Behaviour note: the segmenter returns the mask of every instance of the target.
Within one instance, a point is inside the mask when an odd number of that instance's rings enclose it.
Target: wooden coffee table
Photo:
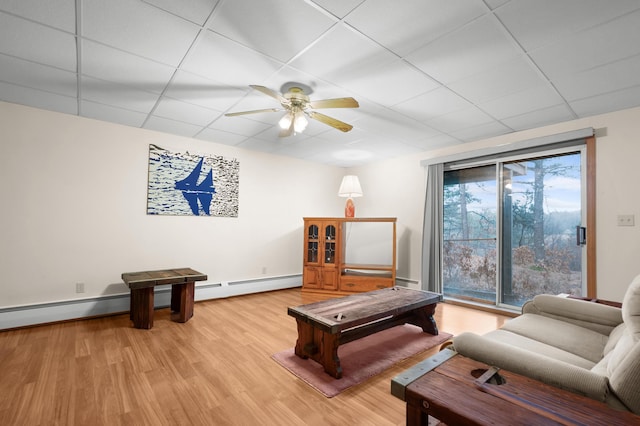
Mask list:
[[[437,303],[442,300],[442,296],[436,293],[399,287],[393,287],[299,306],[288,308],[288,314],[297,320],[298,337],[295,348],[295,354],[303,358],[310,358],[321,364],[326,372],[336,378],[342,378],[342,370],[337,352],[339,345],[347,343],[377,332],[399,325],[410,323],[421,327],[423,331],[435,335],[439,334],[433,316]]]
[[[148,329],[153,328],[154,298],[154,287],[158,285],[172,285],[171,300],[172,320],[179,322],[187,322],[193,315],[195,281],[207,280],[207,275],[201,273],[190,268],[179,268],[173,269],[122,273],[122,279],[130,289],[130,317],[135,328]]]
[[[557,388],[511,372],[494,368],[480,362],[464,357],[449,349],[445,349],[394,378],[391,383],[391,393],[406,402],[406,425],[427,425],[429,415],[449,425],[490,425],[505,426],[528,425],[584,425],[595,426],[640,425],[640,417],[629,412],[615,410],[601,402]]]

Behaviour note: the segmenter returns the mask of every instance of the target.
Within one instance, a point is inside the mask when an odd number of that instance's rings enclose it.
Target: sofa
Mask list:
[[[625,294],[620,308],[583,300],[545,294],[537,296],[523,305],[521,315],[506,322],[501,328],[483,335],[466,332],[453,338],[453,348],[461,355],[603,402],[614,408],[640,414],[640,275],[632,281]]]

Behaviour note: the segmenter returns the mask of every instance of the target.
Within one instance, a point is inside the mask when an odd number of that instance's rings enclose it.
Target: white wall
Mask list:
[[[426,171],[419,165],[421,160],[487,147],[494,146],[590,127],[597,130],[596,152],[597,296],[604,299],[621,300],[628,285],[634,277],[640,273],[640,190],[638,186],[640,179],[640,108],[636,108],[516,133],[405,157],[390,160],[350,171],[360,176],[365,197],[356,199],[357,210],[365,215],[386,215],[398,217],[398,267],[398,276],[417,282],[420,278],[421,245]],[[635,214],[635,227],[618,227],[616,221],[618,214]]]
[[[640,157],[640,109],[632,109],[385,161],[347,171],[337,168],[191,139],[112,124],[0,102],[0,308],[124,293],[128,291],[120,279],[121,272],[184,266],[192,267],[209,275],[209,282],[234,281],[301,273],[303,216],[342,216],[344,200],[335,196],[342,176],[347,172],[359,175],[365,196],[355,199],[357,217],[393,216],[398,218],[398,277],[417,283],[420,278],[422,225],[426,173],[419,163],[424,159],[588,127],[598,128],[597,151],[597,263],[598,297],[620,301],[630,280],[640,272],[640,200],[638,186],[640,171],[636,159]],[[240,160],[240,209],[238,218],[146,216],[148,144],[152,143],[171,150],[235,157]],[[617,214],[635,214],[636,227],[616,227]],[[86,294],[75,294],[77,282],[85,283]]]
[[[190,266],[209,275],[209,282],[234,281],[302,273],[302,216],[342,215],[344,200],[336,195],[343,169],[196,140],[0,102],[0,308],[92,297],[129,292],[120,278],[122,272]],[[238,158],[240,164],[239,217],[233,218],[146,215],[148,145],[152,143],[171,150]],[[85,283],[85,293],[76,294],[76,283]]]

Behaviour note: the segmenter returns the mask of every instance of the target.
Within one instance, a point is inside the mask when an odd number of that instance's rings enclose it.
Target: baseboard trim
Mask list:
[[[396,285],[405,287],[413,289],[420,289],[420,283],[419,281],[401,277],[396,276]]]
[[[18,328],[37,325],[118,314],[129,311],[130,301],[130,293],[122,293],[113,295],[63,301],[7,308],[0,308],[0,330]],[[302,278],[300,274],[229,282],[207,283],[195,286],[194,301],[200,301],[290,288],[301,287]],[[154,301],[155,308],[164,308],[170,306],[171,292],[171,286],[159,286],[155,288]]]

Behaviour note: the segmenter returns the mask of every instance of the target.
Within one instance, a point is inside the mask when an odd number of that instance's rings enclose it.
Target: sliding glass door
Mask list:
[[[584,224],[584,168],[583,164],[584,153],[574,149],[569,152],[548,152],[516,158],[504,158],[499,161],[471,166],[445,169],[443,193],[443,263],[442,267],[444,295],[450,298],[468,300],[483,304],[511,306],[520,306],[536,294],[542,293],[584,295]]]

